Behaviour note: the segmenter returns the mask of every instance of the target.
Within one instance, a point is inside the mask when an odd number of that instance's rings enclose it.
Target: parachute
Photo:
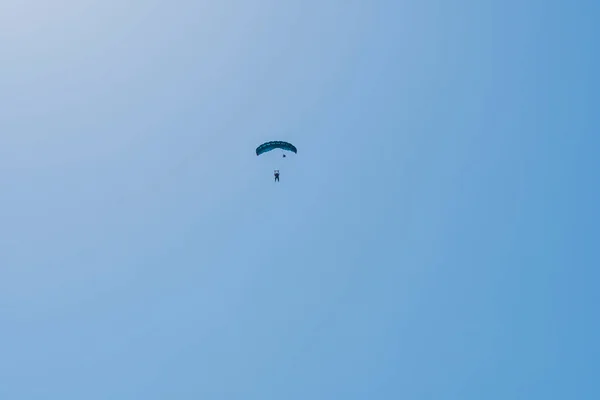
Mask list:
[[[258,156],[262,154],[276,149],[280,149],[290,151],[297,154],[297,148],[290,143],[282,141],[271,141],[262,144],[256,148],[256,155]]]
[[[297,148],[290,143],[282,141],[270,141],[260,145],[256,149],[256,155],[259,156],[262,154],[269,152],[273,150],[278,149],[282,150],[283,158],[287,157],[284,151],[294,152],[292,153],[297,154]],[[275,182],[279,182],[280,176],[279,169],[274,169],[274,176]],[[270,157],[264,156],[268,159]]]

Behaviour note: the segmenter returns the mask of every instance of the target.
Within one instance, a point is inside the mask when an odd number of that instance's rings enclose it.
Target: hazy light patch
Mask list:
[[[216,7],[212,2],[190,2],[168,7],[150,3],[119,3],[115,6],[101,2],[64,2],[60,11],[36,9],[37,3],[12,4],[13,19],[27,19],[30,12],[34,17],[29,34],[8,40],[0,79],[4,92],[2,107],[2,162],[18,166],[56,164],[52,159],[58,155],[63,163],[72,164],[73,160],[102,160],[114,153],[126,152],[152,141],[152,137],[166,129],[174,138],[183,134],[173,122],[177,113],[183,117],[186,113],[206,114],[202,123],[211,127],[203,132],[217,132],[210,122],[222,113],[212,114],[212,110],[221,110],[219,101],[248,61],[238,59],[244,40],[250,40],[253,31],[262,23],[260,9]]]
[[[0,3],[0,24],[2,27],[2,35],[1,37],[3,41],[17,41],[30,38],[37,35],[46,33],[50,30],[54,29],[58,26],[67,24],[75,19],[87,10],[93,5],[93,1],[59,0],[50,2],[41,0],[7,0]]]

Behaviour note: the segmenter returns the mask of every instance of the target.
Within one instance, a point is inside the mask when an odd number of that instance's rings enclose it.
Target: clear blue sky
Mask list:
[[[562,399],[599,399],[600,167],[598,49],[600,4],[597,0],[421,1],[242,1],[2,0],[0,7],[0,400],[232,399],[283,400],[356,399]],[[288,139],[300,149],[298,155],[284,160],[274,153],[256,158],[254,148],[263,141]],[[273,183],[272,169],[281,168],[281,183]]]

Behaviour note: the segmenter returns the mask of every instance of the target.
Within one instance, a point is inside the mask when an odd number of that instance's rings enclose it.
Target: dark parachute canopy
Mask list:
[[[298,153],[296,147],[290,143],[282,141],[272,141],[261,144],[256,150],[256,154],[257,156],[275,149],[280,149],[290,151],[294,153]]]

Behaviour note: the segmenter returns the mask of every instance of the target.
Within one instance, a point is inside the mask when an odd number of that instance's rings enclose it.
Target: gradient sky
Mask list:
[[[326,399],[595,400],[599,398],[600,166],[599,70],[600,2],[552,0],[280,1],[2,0],[0,8],[0,400],[232,399],[315,400]],[[299,148],[298,156],[281,159],[279,152],[256,157],[254,147],[267,140],[289,140]],[[281,168],[281,183],[273,183],[274,168]]]

